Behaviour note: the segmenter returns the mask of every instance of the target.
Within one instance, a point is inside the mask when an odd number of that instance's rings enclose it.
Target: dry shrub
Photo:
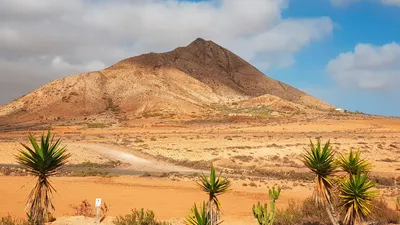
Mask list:
[[[80,205],[75,205],[71,206],[74,210],[74,211],[73,215],[76,216],[95,217],[96,215],[94,211],[94,208],[92,206],[87,200],[83,200]]]
[[[19,219],[14,218],[9,215],[8,216],[0,217],[0,225],[30,225],[30,223],[29,222],[25,220]]]
[[[251,173],[251,175],[259,176],[264,177],[270,177],[279,179],[284,180],[288,180],[307,181],[312,181],[315,179],[315,175],[309,172],[297,172],[293,170],[289,171],[284,171],[270,170],[259,168],[255,168]]]
[[[243,162],[250,162],[255,158],[251,156],[242,155],[238,155],[236,156],[231,157],[231,158],[242,161]]]
[[[278,210],[276,214],[276,218],[275,223],[277,225],[292,225],[299,224],[299,221],[301,221],[303,217],[303,213],[300,206],[295,202],[293,201],[289,201],[289,204],[287,209],[283,210]]]
[[[394,178],[378,176],[374,176],[373,175],[372,180],[379,185],[386,186],[394,186],[395,184],[395,180]]]
[[[367,220],[377,222],[373,224],[379,225],[391,224],[399,224],[400,222],[400,212],[397,211],[393,209],[389,208],[387,202],[381,199],[379,200],[375,200],[372,202],[373,206],[371,210],[371,214],[368,216]]]
[[[293,201],[289,202],[288,208],[284,210],[278,210],[276,216],[276,220],[275,225],[327,225],[331,224],[329,219],[324,209],[317,207],[311,197],[309,197],[304,201],[300,204]],[[379,200],[375,200],[372,202],[371,213],[365,220],[370,224],[378,225],[395,224],[400,224],[400,213],[393,209],[389,208],[387,203],[381,199]],[[340,207],[336,206],[337,212],[339,219],[344,217]],[[339,202],[335,202],[334,204],[339,206]]]
[[[74,211],[73,215],[76,216],[83,216],[92,218],[96,217],[96,214],[95,209],[87,200],[83,200],[80,205],[73,205],[71,206]],[[101,207],[101,220],[103,220],[106,216],[106,215],[109,210],[109,206],[104,202]]]
[[[132,210],[131,214],[128,214],[123,216],[119,216],[113,221],[115,225],[171,225],[170,223],[157,221],[155,218],[155,214],[152,210],[148,210],[144,211],[144,209],[136,210]]]
[[[327,214],[325,209],[320,207],[316,206],[315,201],[311,198],[313,197],[310,197],[303,201],[303,202],[301,207],[302,211],[305,216],[303,219],[303,224],[316,224],[314,225],[321,224],[330,224],[330,221]]]
[[[283,210],[278,210],[276,216],[276,220],[275,224],[280,225],[324,225],[331,224],[326,214],[325,210],[320,208],[315,205],[315,203],[311,197],[309,197],[300,204],[291,200],[287,209]]]

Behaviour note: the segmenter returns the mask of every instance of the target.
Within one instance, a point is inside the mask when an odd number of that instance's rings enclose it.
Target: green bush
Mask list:
[[[129,214],[123,216],[119,216],[113,221],[115,225],[171,225],[170,223],[157,221],[155,218],[155,213],[151,210],[146,210],[142,209],[138,210],[135,209]]]

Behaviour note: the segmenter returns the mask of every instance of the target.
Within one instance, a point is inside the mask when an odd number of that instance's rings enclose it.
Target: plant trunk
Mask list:
[[[327,204],[325,207],[327,213],[330,220],[333,225],[339,225],[339,222],[338,224],[337,220],[334,215],[333,211],[333,207]]]
[[[208,205],[209,211],[210,220],[211,224],[209,225],[214,225],[213,211],[212,206],[212,202],[210,199],[209,203],[209,207]]]
[[[219,210],[217,206],[216,205],[215,214],[216,225],[218,225],[220,221],[220,219]]]

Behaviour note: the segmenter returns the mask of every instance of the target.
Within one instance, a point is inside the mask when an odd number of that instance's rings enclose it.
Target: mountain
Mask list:
[[[82,116],[94,115],[110,111],[130,117],[139,116],[145,114],[169,114],[198,115],[212,112],[219,105],[235,105],[235,107],[272,107],[271,110],[283,111],[306,110],[328,110],[334,107],[291,86],[266,76],[247,62],[230,51],[212,42],[198,38],[186,47],[179,47],[172,51],[164,53],[149,53],[123,60],[103,70],[75,75],[56,80],[38,89],[27,95],[0,107],[0,118],[19,118],[26,121],[33,120],[52,120],[58,118],[72,118]]]

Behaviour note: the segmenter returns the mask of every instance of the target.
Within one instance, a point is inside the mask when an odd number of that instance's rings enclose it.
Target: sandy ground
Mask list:
[[[139,171],[166,172],[170,172],[172,171],[184,173],[192,173],[196,171],[196,170],[159,161],[151,161],[137,156],[129,152],[129,150],[117,146],[113,146],[101,144],[89,143],[64,143],[69,147],[67,148],[73,149],[73,152],[80,152],[74,154],[73,158],[79,156],[81,162],[85,161],[98,162],[104,162],[105,159],[110,160],[119,161],[125,164],[130,164],[124,168],[126,169],[131,169]],[[85,151],[91,157],[99,157],[100,160],[89,159],[80,155],[81,151]],[[71,162],[75,162],[79,160],[72,159]]]
[[[346,153],[350,147],[360,149],[364,157],[373,161],[375,167],[373,171],[395,175],[399,175],[400,165],[400,120],[388,119],[375,120],[324,121],[303,123],[277,124],[273,123],[266,126],[244,126],[240,127],[211,125],[207,126],[194,126],[178,128],[168,127],[97,129],[81,129],[77,127],[60,127],[53,129],[63,137],[73,155],[71,163],[81,163],[87,161],[102,163],[116,158],[122,161],[127,161],[141,168],[152,170],[156,170],[155,159],[171,159],[175,161],[212,161],[222,167],[231,167],[236,166],[243,167],[257,165],[258,167],[275,168],[279,165],[285,167],[301,167],[300,154],[309,144],[309,139],[321,138],[323,141],[330,140],[334,149],[342,153]],[[4,141],[0,140],[0,164],[11,164],[16,162],[14,156],[17,150],[21,148],[19,142],[26,140],[26,131],[21,133],[0,135]],[[149,163],[140,158],[146,158],[153,163]],[[70,132],[79,132],[71,136]],[[161,170],[166,166],[161,164]],[[128,153],[134,155],[122,155]],[[11,134],[11,138],[6,137]]]
[[[59,217],[73,214],[73,210],[70,205],[76,205],[85,199],[94,202],[95,198],[100,197],[109,205],[110,210],[108,216],[114,216],[124,214],[135,208],[144,208],[153,209],[159,219],[166,220],[181,220],[187,216],[189,208],[195,203],[199,203],[207,199],[205,194],[199,189],[193,181],[175,181],[151,178],[141,178],[128,176],[130,177],[100,178],[96,177],[86,178],[57,177],[52,179],[52,181],[58,192],[54,194],[54,204],[56,207],[55,217]],[[220,197],[223,208],[223,216],[226,222],[230,224],[239,224],[254,223],[251,212],[251,206],[259,201],[268,201],[268,188],[252,188],[244,187],[234,184],[230,192]],[[24,216],[24,204],[27,196],[34,183],[31,177],[0,177],[2,185],[0,185],[1,200],[0,203],[0,214],[9,214],[15,216]],[[299,186],[292,189],[283,190],[277,203],[277,207],[285,207],[290,199],[300,199],[305,198],[311,194],[310,188]],[[279,181],[269,181],[270,186]]]
[[[190,173],[200,169],[212,162],[222,171],[243,170],[248,174],[257,169],[264,169],[279,173],[290,171],[308,171],[301,163],[301,152],[309,145],[309,139],[321,138],[323,141],[330,140],[334,149],[340,153],[346,153],[350,147],[360,149],[362,156],[370,160],[374,165],[373,174],[392,179],[400,179],[400,119],[382,118],[352,120],[328,119],[284,122],[274,121],[263,125],[247,123],[243,124],[228,123],[218,124],[208,123],[175,125],[149,124],[142,122],[132,123],[130,127],[112,127],[101,129],[90,129],[80,126],[63,126],[53,127],[53,131],[62,137],[72,156],[70,164],[77,164],[87,162],[106,163],[112,160],[118,160],[124,163],[124,168],[138,171],[159,172],[177,171]],[[113,216],[128,213],[131,208],[152,208],[160,219],[181,221],[187,214],[194,202],[200,203],[206,197],[190,179],[181,177],[171,178],[141,178],[130,176],[109,178],[93,177],[57,177],[53,179],[58,192],[55,196],[56,216],[60,217],[72,214],[71,204],[78,204],[85,199],[92,201],[97,197],[101,197],[111,206],[109,216]],[[284,187],[277,207],[285,207],[289,199],[302,200],[311,194],[312,184],[302,181],[259,179],[255,180],[246,175],[232,178],[234,184],[230,193],[220,197],[224,208],[224,219],[229,224],[254,224],[250,207],[258,201],[268,201],[268,188],[275,184]],[[22,188],[32,177],[14,177],[0,176],[0,214],[8,214],[24,217],[24,203],[33,182]],[[21,147],[20,142],[26,142],[27,133],[40,134],[44,131],[19,131],[15,132],[0,133],[0,164],[15,164],[14,156]],[[393,199],[400,195],[398,186],[380,190],[382,195],[389,203],[393,207]]]

